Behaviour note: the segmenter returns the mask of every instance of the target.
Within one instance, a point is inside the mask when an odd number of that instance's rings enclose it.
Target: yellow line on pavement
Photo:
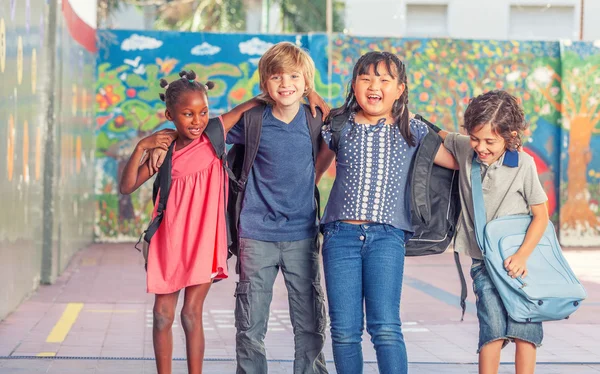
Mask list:
[[[52,357],[56,356],[56,352],[41,352],[37,354],[37,357]]]
[[[84,305],[83,303],[68,303],[61,317],[55,325],[45,341],[51,343],[58,343],[63,342],[77,318]]]

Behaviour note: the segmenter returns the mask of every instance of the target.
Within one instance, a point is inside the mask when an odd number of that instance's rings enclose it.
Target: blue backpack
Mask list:
[[[480,164],[474,160],[472,164],[471,176],[476,235],[479,246],[482,251],[486,268],[502,300],[508,315],[517,322],[540,322],[564,319],[577,310],[586,296],[585,290],[572,271],[562,253],[553,224],[549,222],[545,233],[527,261],[528,276],[524,279],[510,277],[504,267],[504,260],[515,253],[523,242],[532,217],[528,215],[516,215],[500,217],[487,223],[483,197]]]

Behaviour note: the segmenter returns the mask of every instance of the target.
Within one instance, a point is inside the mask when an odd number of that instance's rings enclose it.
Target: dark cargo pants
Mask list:
[[[294,373],[327,373],[325,361],[322,351],[325,339],[325,323],[324,294],[320,283],[319,258],[318,246],[315,239],[310,239],[288,242],[266,242],[241,238],[239,259],[240,279],[236,288],[236,305],[235,309],[237,374],[267,374],[267,363],[265,347],[263,341],[266,334],[274,284],[279,268],[281,268],[287,289],[291,321],[294,333],[295,350],[294,363]]]

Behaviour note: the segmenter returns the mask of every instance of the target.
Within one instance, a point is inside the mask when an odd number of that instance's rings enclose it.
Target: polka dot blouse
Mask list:
[[[337,150],[331,142],[331,129],[326,125],[322,132],[325,141],[336,154],[336,178],[332,188],[321,224],[342,220],[361,220],[392,225],[396,228],[411,232],[413,231],[410,221],[410,209],[408,193],[409,169],[417,148],[427,131],[427,125],[416,119],[410,119],[410,129],[418,146],[409,146],[401,134],[398,126],[380,123],[376,125],[355,123],[353,114],[342,130]]]

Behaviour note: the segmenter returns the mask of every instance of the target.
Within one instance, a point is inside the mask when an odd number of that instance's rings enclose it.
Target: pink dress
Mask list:
[[[148,293],[163,294],[172,293],[186,287],[210,282],[214,279],[227,278],[227,238],[225,217],[224,170],[207,137],[204,135],[184,148],[173,152],[172,161],[172,181],[169,197],[162,222],[150,243],[147,272],[147,289]],[[152,217],[156,216],[156,209],[159,197],[158,196]]]

